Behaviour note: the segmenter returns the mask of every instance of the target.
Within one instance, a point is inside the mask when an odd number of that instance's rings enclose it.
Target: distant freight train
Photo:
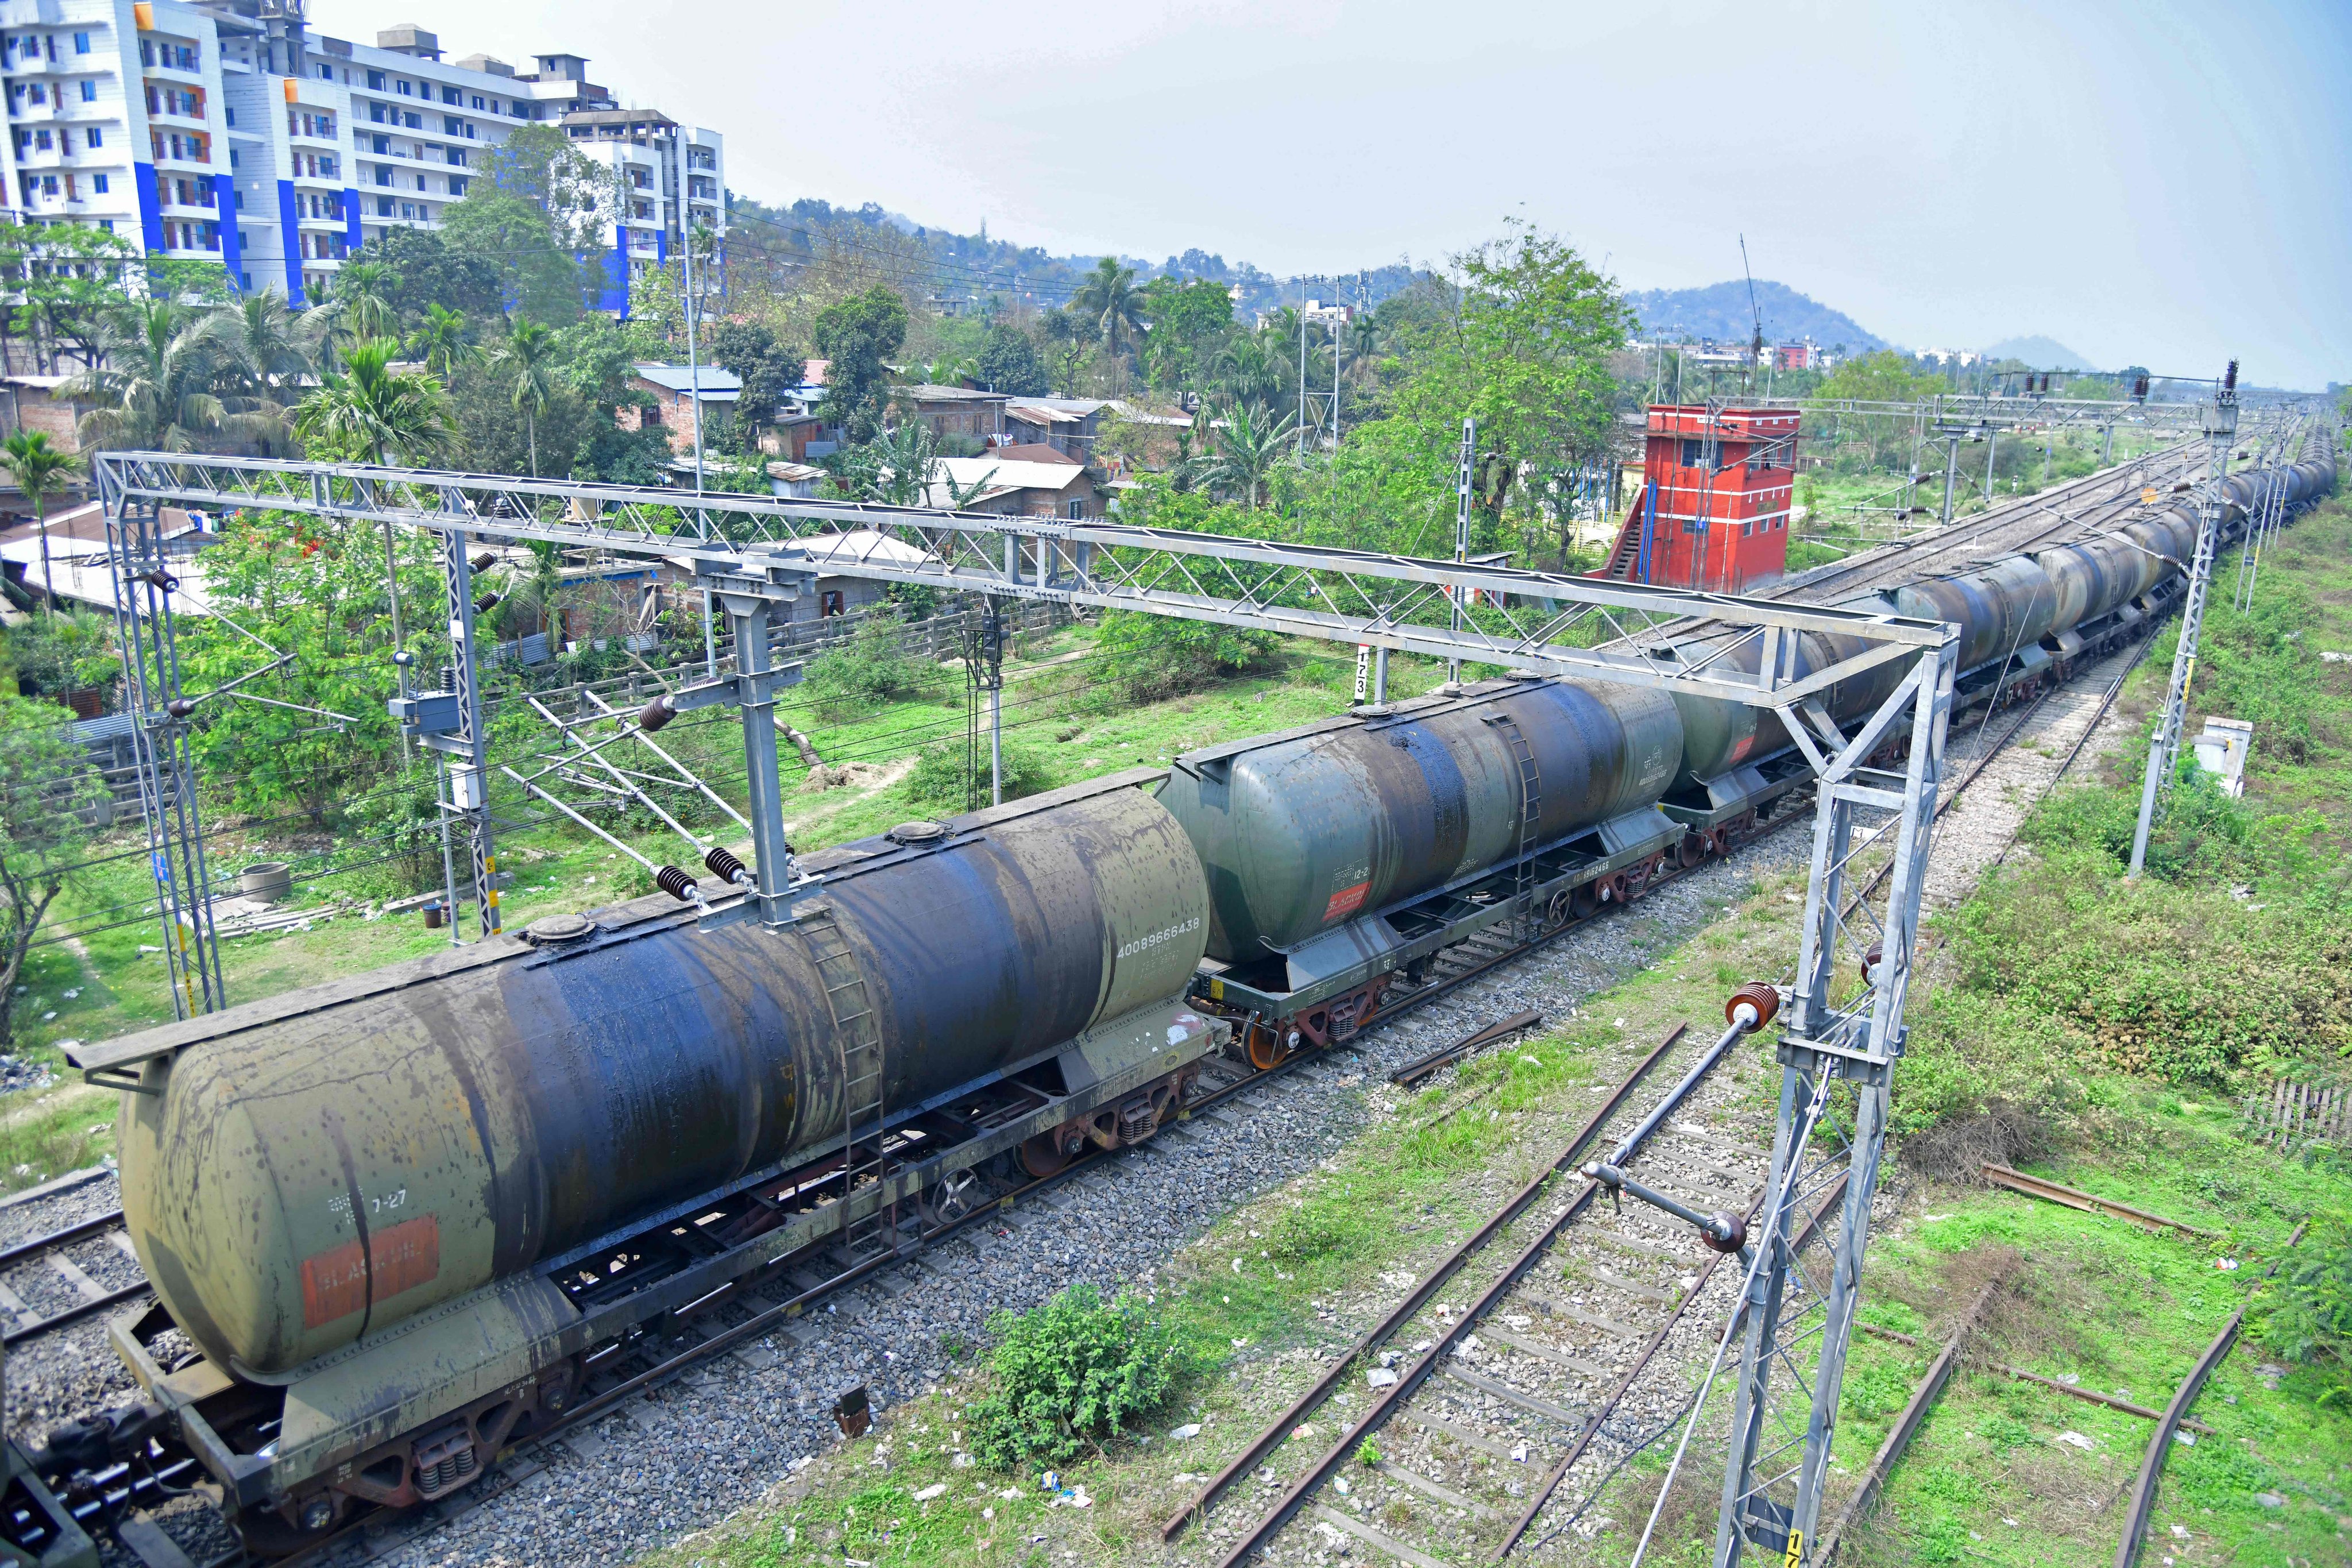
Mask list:
[[[1551,930],[1733,844],[1792,802],[1807,771],[1776,716],[1734,703],[1563,679],[1500,679],[1181,756],[1168,773],[1142,770],[806,857],[824,885],[783,930],[742,921],[710,932],[661,896],[551,921],[467,948],[75,1051],[76,1065],[127,1087],[120,1125],[123,1210],[159,1305],[113,1327],[114,1344],[214,1477],[255,1551],[289,1552],[332,1532],[365,1505],[408,1507],[465,1486],[510,1441],[562,1415],[627,1344],[828,1257],[827,1268],[897,1246],[900,1204],[935,1220],[955,1215],[986,1161],[1047,1173],[1084,1148],[1139,1142],[1181,1109],[1204,1058],[1236,1037],[1256,1065],[1349,1037],[1505,923]],[[2111,647],[2178,593],[2198,523],[2189,502],[2105,534],[1852,602],[1959,624],[1959,706],[2029,691]],[[1831,690],[1827,709],[1843,720],[1871,710],[1902,676],[1892,662]],[[1800,638],[1801,673],[1858,651],[1837,636]],[[2332,461],[2289,471],[2290,505],[2332,487]],[[2255,481],[2230,479],[2226,530],[2241,532]],[[1695,663],[1720,646],[1704,636],[1670,655]]]

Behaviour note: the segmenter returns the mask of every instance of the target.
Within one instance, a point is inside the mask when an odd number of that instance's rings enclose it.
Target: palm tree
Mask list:
[[[1215,385],[1230,402],[1265,405],[1280,395],[1286,384],[1282,363],[1278,364],[1264,333],[1234,333],[1219,352],[1214,367]]]
[[[395,458],[415,465],[434,454],[454,436],[447,392],[428,374],[390,369],[400,347],[391,339],[374,338],[361,341],[349,353],[344,372],[327,375],[324,384],[304,400],[296,415],[296,428],[305,440],[372,458],[384,467]],[[394,650],[405,647],[390,518],[383,523]]]
[[[390,369],[400,347],[392,339],[373,338],[362,341],[350,352],[344,372],[327,375],[324,384],[304,400],[296,413],[296,429],[304,438],[384,465],[396,461],[415,465],[431,458],[452,437],[451,413],[445,389],[428,374]]]
[[[233,412],[215,391],[225,361],[221,334],[205,318],[192,315],[167,300],[131,300],[106,323],[101,364],[78,373],[58,388],[63,396],[88,400],[95,405],[79,422],[82,446],[188,451],[223,434],[265,436],[279,427],[278,420],[252,411]]]
[[[1259,507],[1267,478],[1281,461],[1296,418],[1288,414],[1274,421],[1262,407],[1242,402],[1231,405],[1222,429],[1217,432],[1215,449],[1195,460],[1194,477],[1211,488],[1242,495],[1252,510]]]
[[[334,311],[320,310],[294,313],[281,291],[267,289],[215,310],[204,322],[218,348],[215,389],[223,395],[225,406],[236,413],[267,419],[283,433],[303,383],[325,365],[328,335],[334,323]]]
[[[10,434],[0,450],[0,469],[5,469],[14,479],[31,507],[40,541],[44,588],[48,614],[54,618],[57,605],[48,542],[45,523],[45,503],[49,491],[79,469],[79,459],[51,444],[46,433],[19,429]]]
[[[397,274],[386,262],[352,261],[341,268],[334,283],[334,298],[349,325],[350,331],[358,339],[394,336],[397,317],[391,301],[392,292],[401,282]]]
[[[478,345],[474,341],[471,327],[464,314],[435,302],[427,305],[425,317],[407,344],[407,352],[419,360],[446,385],[460,366],[477,363],[482,356]]]
[[[1120,352],[1122,333],[1143,331],[1143,295],[1135,286],[1135,269],[1120,267],[1114,258],[1105,257],[1085,279],[1071,299],[1071,311],[1096,323],[1107,346],[1114,355]]]
[[[538,478],[535,431],[536,418],[545,408],[556,386],[554,335],[551,329],[519,317],[488,362],[494,373],[509,379],[512,406],[526,416],[531,477]]]

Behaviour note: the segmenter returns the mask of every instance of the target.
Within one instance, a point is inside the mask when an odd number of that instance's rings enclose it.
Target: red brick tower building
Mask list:
[[[1608,564],[1596,576],[1738,594],[1778,579],[1784,572],[1800,413],[1787,408],[1660,405],[1649,409],[1643,489],[1626,513]]]

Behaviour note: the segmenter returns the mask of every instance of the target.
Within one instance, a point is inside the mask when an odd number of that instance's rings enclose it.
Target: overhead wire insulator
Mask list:
[[[698,897],[698,885],[689,874],[674,866],[666,865],[656,869],[656,879],[658,889],[682,902],[696,902]]]
[[[748,887],[753,882],[751,873],[740,858],[723,847],[714,846],[704,855],[704,863],[710,871],[730,885]]]
[[[677,711],[665,695],[657,695],[646,704],[638,715],[638,726],[646,732],[657,731],[677,716]]]

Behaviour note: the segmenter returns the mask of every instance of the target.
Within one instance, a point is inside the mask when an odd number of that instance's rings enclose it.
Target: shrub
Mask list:
[[[2249,1311],[2254,1331],[2265,1344],[2285,1360],[2318,1368],[2327,1380],[2318,1403],[2352,1406],[2352,1211],[2337,1210],[2318,1215],[2302,1245],[2287,1258],[2287,1266]]]
[[[1265,662],[1278,646],[1274,635],[1142,613],[1113,611],[1105,613],[1096,644],[1097,674],[1107,696],[1130,702],[1148,702],[1182,694]]]
[[[983,734],[976,768],[968,780],[966,740],[960,736],[937,741],[923,748],[903,788],[908,800],[948,816],[991,805],[990,758],[986,738]],[[1003,746],[1003,798],[1009,802],[1055,787],[1052,772],[1044,756],[1030,748],[1008,742]]]
[[[897,700],[937,690],[944,681],[936,665],[906,651],[902,642],[902,626],[894,614],[877,610],[868,615],[848,641],[820,656],[808,665],[803,684],[822,710],[834,719]]]
[[[997,1312],[989,1326],[999,1341],[990,1359],[994,1387],[971,1411],[971,1450],[981,1461],[998,1467],[1066,1461],[1125,1433],[1130,1424],[1164,1405],[1179,1370],[1180,1354],[1172,1331],[1134,1297],[1124,1293],[1107,1306],[1092,1285],[1073,1285],[1042,1306],[1018,1315]]]

